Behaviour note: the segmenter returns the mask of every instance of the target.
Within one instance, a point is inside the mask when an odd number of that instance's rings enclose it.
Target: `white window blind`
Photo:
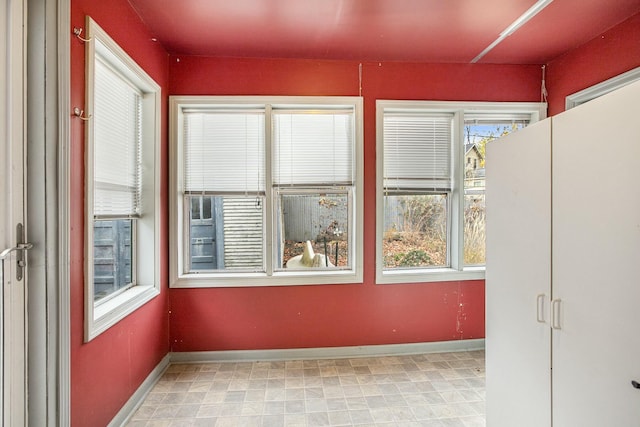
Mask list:
[[[464,121],[465,125],[490,125],[503,126],[514,125],[527,126],[531,119],[531,113],[466,113],[464,115]]]
[[[195,111],[184,111],[184,191],[189,194],[198,193],[263,193],[265,186],[264,148],[265,140],[264,111],[248,112],[203,112]]]
[[[452,187],[451,157],[452,143],[452,129],[453,115],[418,114],[398,113],[384,113],[384,184],[385,191],[408,191],[417,190],[440,191],[450,191]]]
[[[140,215],[141,193],[141,93],[130,84],[127,79],[100,60],[95,60],[94,109],[93,115],[94,127],[94,217],[134,217]]]
[[[349,111],[274,111],[273,120],[274,124],[273,141],[274,148],[273,165],[273,183],[277,186],[345,185],[352,186],[354,181],[353,158],[354,147],[353,112]]]

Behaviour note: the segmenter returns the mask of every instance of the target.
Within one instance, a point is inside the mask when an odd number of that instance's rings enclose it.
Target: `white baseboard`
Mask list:
[[[126,423],[144,401],[147,395],[169,366],[171,362],[171,353],[168,353],[152,371],[135,392],[107,426],[110,427],[115,427],[124,426]]]
[[[145,380],[109,424],[108,427],[124,426],[142,403],[147,395],[171,363],[195,363],[218,362],[247,361],[270,361],[312,359],[323,359],[369,357],[393,356],[417,354],[484,350],[485,339],[473,339],[471,340],[463,340],[421,343],[381,345],[315,348],[260,350],[217,351],[191,352],[176,352],[168,353]]]
[[[467,351],[484,350],[485,339],[475,339],[471,340],[463,340],[421,343],[339,347],[313,348],[265,350],[206,351],[198,352],[171,352],[171,363],[188,363],[234,361],[267,361],[313,359],[323,359],[404,355],[427,353]]]

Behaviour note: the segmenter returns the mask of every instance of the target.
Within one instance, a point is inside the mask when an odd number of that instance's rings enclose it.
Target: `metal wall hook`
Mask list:
[[[84,111],[77,107],[76,106],[73,110],[73,115],[84,121],[88,121],[93,116],[84,117]]]
[[[89,42],[93,39],[92,38],[86,39],[81,36],[83,31],[83,29],[78,27],[74,27],[73,32],[73,33],[80,41],[85,42]]]

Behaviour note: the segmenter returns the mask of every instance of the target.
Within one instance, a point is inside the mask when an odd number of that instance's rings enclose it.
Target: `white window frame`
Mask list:
[[[531,124],[546,117],[547,103],[507,102],[476,102],[377,100],[376,105],[376,238],[376,284],[383,284],[429,282],[484,279],[485,266],[464,266],[464,242],[462,229],[464,222],[464,114],[493,116],[497,119],[517,115],[527,114]],[[383,128],[385,112],[406,111],[429,114],[438,114],[445,113],[454,115],[452,137],[452,156],[453,186],[450,196],[450,211],[448,215],[449,231],[447,244],[450,267],[436,268],[420,268],[385,270],[383,250],[384,222],[384,184],[383,180],[384,162]]]
[[[159,247],[160,225],[160,202],[159,198],[160,186],[159,166],[160,160],[161,89],[159,85],[90,17],[86,18],[87,37],[90,41],[86,43],[86,97],[85,116],[89,118],[85,123],[85,194],[85,343],[91,340],[156,296],[160,293],[160,252]],[[94,300],[94,216],[93,196],[94,192],[93,169],[94,126],[92,118],[94,110],[94,65],[98,58],[106,62],[120,73],[142,93],[141,154],[142,167],[141,182],[142,194],[141,215],[132,226],[135,230],[135,251],[132,255],[132,278],[133,286],[98,304]]]
[[[170,288],[237,287],[311,285],[361,283],[363,279],[363,105],[362,97],[250,96],[170,96],[170,102],[170,227]],[[193,273],[185,272],[185,233],[184,229],[185,211],[182,186],[183,162],[183,128],[182,111],[186,109],[203,108],[223,105],[228,106],[267,107],[267,111],[273,106],[285,108],[298,108],[302,106],[328,107],[335,106],[347,106],[354,109],[354,161],[355,177],[352,203],[354,210],[352,217],[351,269],[317,269],[284,271],[275,269],[273,265],[273,247],[276,237],[273,225],[276,191],[273,187],[270,178],[270,161],[268,154],[270,150],[266,150],[266,191],[264,219],[265,247],[264,256],[266,272],[203,272]],[[271,146],[271,132],[265,132],[266,146]],[[265,119],[266,128],[271,129],[270,112]]]
[[[634,82],[640,80],[640,67],[631,70],[580,91],[567,96],[565,100],[565,109],[568,110],[575,107],[604,95],[615,90]]]

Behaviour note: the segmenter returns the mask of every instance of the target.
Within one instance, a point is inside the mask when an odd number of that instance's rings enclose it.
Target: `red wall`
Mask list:
[[[383,285],[375,285],[375,99],[467,100],[472,101],[538,101],[540,92],[540,66],[389,63],[364,62],[362,89],[364,100],[365,163],[364,278],[363,284],[223,289],[166,289],[168,257],[167,141],[165,125],[162,142],[161,241],[161,295],[87,344],[83,344],[84,168],[84,126],[80,120],[72,119],[71,140],[71,351],[72,363],[71,392],[72,422],[74,426],[106,425],[168,351],[296,348],[422,342],[484,337],[484,281],[478,281]],[[91,15],[160,85],[164,95],[314,95],[355,96],[359,94],[358,62],[336,61],[243,59],[191,57],[169,57],[156,43],[125,0],[102,1],[72,0],[72,26],[85,27],[85,15]],[[547,75],[551,115],[564,110],[564,96],[640,65],[640,15],[635,16],[600,37],[548,64]],[[73,38],[71,45],[71,109],[84,104],[84,45]],[[163,124],[167,123],[166,101],[162,113]]]
[[[74,118],[71,122],[71,183],[70,187],[71,259],[71,419],[73,426],[100,426],[108,424],[135,391],[168,352],[168,294],[167,290],[168,276],[167,262],[168,256],[167,232],[168,222],[166,210],[160,213],[162,233],[161,238],[161,276],[162,294],[88,343],[83,343],[84,312],[83,307],[84,285],[83,273],[84,241],[84,126],[81,120]],[[165,124],[167,115],[166,100],[168,76],[168,56],[162,48],[150,41],[151,36],[134,13],[126,0],[95,1],[91,0],[73,0],[71,8],[71,26],[85,28],[85,15],[89,15],[161,85],[164,97],[162,117]],[[69,111],[74,107],[84,108],[85,85],[84,72],[84,44],[72,37],[71,46],[71,103]],[[167,206],[167,147],[166,128],[162,133],[162,146],[161,163],[162,178],[161,205]]]
[[[364,100],[364,181],[364,284],[284,287],[221,289],[170,289],[172,351],[191,351],[320,347],[441,341],[484,337],[484,281],[375,285],[375,99],[408,99],[494,101],[539,101],[540,85],[539,66],[515,66],[393,63],[364,63],[362,85]],[[170,94],[175,95],[328,95],[357,96],[359,92],[358,62],[341,61],[238,59],[221,59],[197,57],[172,57],[170,68]]]
[[[555,115],[565,110],[565,98],[569,95],[640,66],[640,13],[604,33],[600,36],[552,61],[547,65],[547,82],[549,109],[549,115]]]

